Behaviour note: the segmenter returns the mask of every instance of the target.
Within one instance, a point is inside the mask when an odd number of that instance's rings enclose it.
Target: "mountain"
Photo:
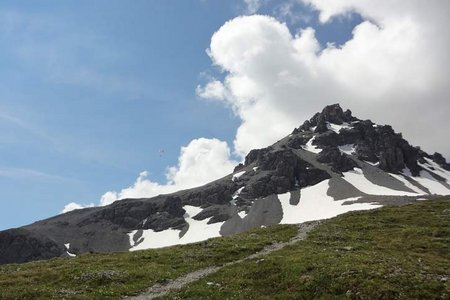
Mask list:
[[[347,211],[372,209],[385,205],[398,205],[450,194],[450,166],[440,153],[428,154],[417,147],[412,146],[388,125],[378,125],[368,120],[361,120],[353,116],[350,110],[343,111],[339,104],[326,107],[286,137],[267,148],[252,150],[246,157],[244,163],[237,166],[232,174],[200,187],[151,198],[120,200],[108,206],[76,210],[25,226],[0,232],[0,264],[38,260],[62,256],[73,256],[88,252],[104,252],[129,251],[195,242],[222,235],[229,235],[257,227],[267,226],[280,223],[289,224],[334,217]]]

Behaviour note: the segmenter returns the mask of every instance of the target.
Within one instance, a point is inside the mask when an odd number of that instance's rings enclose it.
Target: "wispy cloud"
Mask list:
[[[256,13],[259,9],[262,4],[262,0],[243,0],[246,6],[247,12],[247,13],[252,14]]]
[[[17,127],[25,131],[43,141],[49,144],[55,148],[60,148],[60,142],[53,136],[36,124],[25,119],[17,114],[10,111],[3,106],[0,106],[0,124],[1,120],[11,126]]]
[[[72,178],[55,174],[51,174],[47,173],[37,170],[25,168],[7,167],[0,166],[0,177],[8,178],[10,179],[21,180],[42,182],[61,183],[61,182],[80,183],[79,179]]]

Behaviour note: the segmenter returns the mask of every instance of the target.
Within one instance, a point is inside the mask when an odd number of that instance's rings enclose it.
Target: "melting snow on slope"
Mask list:
[[[182,238],[179,238],[180,230],[168,229],[163,231],[157,232],[151,229],[143,230],[143,234],[139,241],[143,241],[135,245],[133,238],[137,231],[137,229],[129,233],[130,243],[131,246],[130,251],[140,250],[170,246],[177,244],[184,244],[193,243],[211,238],[220,236],[219,230],[224,222],[221,222],[207,225],[210,218],[198,221],[191,218],[203,210],[203,208],[187,205],[182,208],[186,210],[185,217],[186,221],[189,225],[189,229]]]
[[[68,251],[70,247],[70,243],[65,243],[64,245],[66,249],[66,253],[70,256],[73,257],[77,256],[75,254],[71,253]]]
[[[402,176],[400,175],[389,173],[389,175],[404,183],[406,187],[407,187],[419,194],[426,194],[428,193],[422,190],[418,187],[411,183]],[[412,179],[417,179],[415,178],[414,178]],[[419,199],[418,199],[416,200],[421,200]]]
[[[423,158],[425,159],[427,163],[425,164],[423,164],[419,163],[419,165],[427,170],[432,172],[440,176],[446,180],[448,184],[449,182],[450,184],[450,172],[444,169],[436,163],[430,159],[428,158]]]
[[[240,172],[233,174],[232,179],[232,181],[236,181],[238,179],[244,174],[245,174],[246,171],[240,171]]]
[[[355,153],[355,145],[353,144],[345,144],[347,145],[343,145],[338,147],[341,152],[347,154],[347,155],[351,155]]]
[[[242,220],[247,214],[247,212],[245,211],[241,211],[239,212],[238,213],[239,216]]]
[[[246,186],[244,186],[240,188],[233,194],[232,199],[230,203],[233,205],[236,205],[236,200],[239,196],[239,195],[245,187]]]
[[[342,122],[344,123],[340,125],[328,122],[327,123],[327,127],[328,129],[333,131],[337,133],[342,129],[346,129],[351,128],[349,124],[345,122]]]
[[[283,217],[280,223],[285,224],[294,224],[308,221],[325,219],[334,217],[347,212],[357,210],[367,210],[381,207],[381,205],[366,203],[358,203],[347,205],[342,204],[347,201],[357,200],[359,198],[350,198],[338,201],[327,195],[327,193],[329,186],[329,180],[325,180],[315,185],[301,189],[301,195],[299,203],[296,205],[292,205],[289,203],[290,193],[280,194],[278,197],[282,205],[283,213]]]
[[[433,178],[431,174],[426,171],[421,170],[420,175],[421,176],[413,177],[409,168],[406,168],[401,172],[405,175],[411,177],[420,184],[425,187],[428,188],[431,194],[447,195],[450,194],[450,190],[448,189],[438,181],[434,178]]]
[[[423,171],[420,171],[420,177],[414,177],[414,179],[422,185],[428,188],[432,194],[445,195],[446,195],[450,194],[450,190],[448,189],[431,175],[429,172],[425,171],[421,170]]]
[[[302,146],[303,149],[310,152],[317,153],[319,153],[323,150],[316,147],[318,146],[313,145],[312,143],[315,137],[312,137],[306,144],[305,146]]]
[[[377,185],[368,180],[364,175],[361,169],[355,168],[354,170],[342,173],[344,174],[344,179],[358,189],[363,192],[368,194],[377,195],[399,195],[414,196],[418,194],[409,192],[403,191],[394,190],[383,186]]]

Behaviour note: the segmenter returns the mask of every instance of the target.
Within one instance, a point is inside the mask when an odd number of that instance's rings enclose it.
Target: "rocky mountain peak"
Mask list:
[[[390,125],[378,125],[369,120],[361,120],[353,116],[350,110],[344,111],[339,104],[333,104],[325,107],[322,111],[315,114],[311,119],[307,120],[298,128],[294,129],[288,145],[297,149],[306,147],[308,141],[314,146],[318,147],[320,154],[318,159],[333,166],[334,170],[344,172],[353,166],[350,160],[342,156],[353,154],[357,159],[374,164],[383,171],[395,173],[400,173],[407,169],[414,176],[418,176],[423,168],[419,165],[426,162],[425,158],[430,159],[444,169],[449,170],[450,166],[442,155],[438,153],[430,155],[411,145],[403,138],[401,133],[396,133]],[[352,149],[347,153],[342,152],[342,148]]]
[[[319,133],[326,132],[328,128],[327,127],[327,122],[335,124],[340,125],[344,123],[353,121],[358,120],[352,116],[352,112],[348,109],[344,112],[339,104],[333,104],[325,107],[322,111],[317,113],[310,119],[305,121],[302,126],[300,126],[299,130],[308,130],[312,127],[314,127],[314,132]]]
[[[378,125],[369,120],[361,120],[353,116],[350,110],[343,110],[338,103],[326,107],[293,131],[290,135],[268,147],[250,151],[243,162],[234,169],[233,173],[203,186],[166,195],[139,199],[125,199],[104,207],[95,207],[73,211],[20,228],[0,232],[0,264],[45,259],[57,256],[71,256],[89,252],[131,251],[199,241],[212,237],[240,232],[253,228],[281,223],[295,223],[332,217],[349,210],[371,209],[380,205],[405,203],[431,197],[435,194],[443,195],[450,194],[450,166],[439,152],[430,155],[419,148],[411,145],[389,125]]]

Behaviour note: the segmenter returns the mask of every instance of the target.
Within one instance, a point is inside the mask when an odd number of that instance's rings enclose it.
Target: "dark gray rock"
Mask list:
[[[321,116],[318,120],[317,125],[314,131],[314,133],[323,133],[327,131],[328,129],[327,124],[324,118],[322,117]]]
[[[346,155],[341,153],[337,147],[333,146],[326,147],[318,154],[317,159],[318,162],[325,163],[331,166],[333,171],[338,173],[342,172],[346,172],[354,169],[357,165],[355,161]]]
[[[245,166],[241,163],[240,163],[234,168],[233,173],[235,173],[243,169],[244,167]]]
[[[195,220],[203,220],[209,218],[211,218],[208,222],[207,224],[212,224],[214,223],[223,222],[227,220],[235,213],[235,209],[231,209],[231,204],[226,204],[228,205],[213,205],[206,208],[201,212],[192,218]]]
[[[440,166],[444,169],[448,171],[450,171],[450,165],[442,155],[442,154],[435,152],[432,156],[431,154],[431,159]]]
[[[18,263],[36,260],[42,260],[65,255],[65,249],[63,245],[58,243],[46,236],[38,233],[33,232],[23,228],[18,228],[16,229],[12,229],[1,232],[0,237],[0,264],[14,263]]]
[[[330,147],[331,147],[335,146],[339,144],[339,136],[336,132],[332,131],[327,131],[323,133],[316,135],[312,143],[314,145],[319,146],[319,148]]]
[[[301,133],[293,136],[288,139],[287,146],[291,148],[298,149],[299,149],[303,146],[312,138],[312,134],[305,134]]]
[[[296,188],[312,185],[330,177],[328,173],[315,167],[307,162],[303,160],[290,149],[284,149],[280,150],[264,151],[259,150],[251,153],[245,159],[246,163],[259,166],[261,172],[255,176],[252,176],[245,184],[246,188],[241,195],[245,198],[253,198],[264,197],[273,194],[285,193]]]
[[[281,203],[276,195],[270,195],[270,196],[260,199],[256,201],[249,211],[247,215],[242,219],[237,215],[232,218],[228,220],[222,225],[221,229],[220,234],[225,236],[228,235],[242,232],[250,229],[259,227],[264,226],[268,226],[278,224],[282,219],[283,213]]]

